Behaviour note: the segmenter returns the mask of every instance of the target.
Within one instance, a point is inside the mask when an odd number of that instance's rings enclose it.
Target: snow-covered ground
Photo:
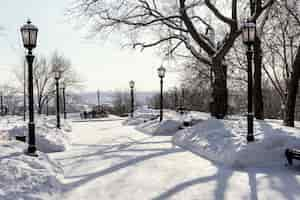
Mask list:
[[[40,152],[38,157],[33,157],[25,155],[23,151],[26,149],[26,145],[24,143],[16,141],[0,141],[0,200],[22,200],[55,199],[59,199],[61,191],[61,184],[57,177],[62,176],[62,170],[59,165],[55,162],[49,159],[47,155]]]
[[[112,200],[168,199],[235,200],[265,200],[300,199],[300,180],[299,161],[292,167],[285,166],[286,161],[283,155],[285,147],[298,147],[300,143],[298,129],[283,127],[277,120],[255,121],[255,142],[247,144],[246,139],[246,119],[238,116],[232,116],[225,120],[219,120],[211,119],[207,113],[194,112],[184,115],[180,115],[173,111],[165,111],[164,122],[152,118],[155,113],[146,109],[132,119],[125,120],[113,118],[104,120],[73,123],[69,139],[71,147],[62,152],[51,153],[47,155],[41,152],[38,158],[29,157],[24,155],[25,144],[17,141],[5,141],[0,144],[0,160],[1,164],[0,181],[0,200],[23,199],[28,200],[41,199],[91,200],[95,199]],[[191,127],[183,126],[184,122],[193,122]],[[130,124],[134,120],[141,121],[135,125]],[[10,130],[7,124],[1,128]],[[59,176],[63,170],[64,176]],[[51,120],[44,120],[51,124]]]
[[[183,148],[206,158],[210,160],[224,165],[238,167],[252,167],[276,165],[283,165],[286,161],[284,153],[286,148],[300,148],[300,134],[298,129],[281,126],[281,122],[277,120],[267,120],[265,121],[255,120],[254,127],[255,142],[247,143],[246,137],[247,135],[247,124],[246,117],[236,116],[229,116],[224,120],[218,120],[211,118],[207,113],[195,112],[189,112],[183,115],[170,110],[164,110],[164,120],[160,123],[158,119],[145,121],[144,123],[137,124],[136,129],[144,133],[152,135],[174,135],[173,139],[173,143]],[[143,110],[147,115],[146,109],[137,111],[132,120],[138,120],[140,116],[143,116]],[[190,125],[194,126],[184,127],[185,122]]]
[[[36,142],[37,148],[40,151],[47,153],[53,152],[64,151],[69,147],[71,132],[72,131],[71,122],[68,120],[61,120],[61,129],[56,129],[56,120],[55,116],[48,116],[50,117],[42,116],[37,116],[35,123]],[[13,140],[17,136],[27,136],[28,132],[28,125],[24,122],[22,117],[16,116],[6,116],[1,118],[0,123],[0,138],[7,140]]]
[[[49,156],[42,152],[52,152],[65,151],[69,145],[72,128],[68,121],[63,121],[61,130],[56,129],[56,122],[54,117],[37,116],[36,123],[36,143],[38,151],[38,157],[34,157],[26,155],[27,148],[28,144],[15,140],[15,136],[28,136],[27,124],[23,121],[22,117],[14,116],[2,116],[0,120],[0,200],[23,200],[60,199],[61,190],[62,186],[57,177],[62,176],[63,172],[59,164],[48,157]]]
[[[299,130],[292,128],[287,128],[280,125],[262,121],[255,121],[254,128],[255,141],[253,142],[247,143],[246,137],[247,133],[247,124],[245,119],[240,118],[238,119],[222,120],[210,119],[202,122],[192,127],[189,127],[176,133],[175,137],[173,139],[174,143],[182,147],[216,162],[230,166],[241,167],[249,167],[283,165],[286,161],[284,154],[286,148],[300,148],[300,135]]]
[[[61,180],[64,184],[63,189],[64,193],[62,199],[92,200],[96,199],[113,200],[128,200],[153,199],[157,200],[168,199],[177,199],[181,200],[190,199],[213,200],[251,200],[264,199],[280,200],[287,199],[296,200],[300,198],[300,174],[297,168],[284,167],[284,161],[279,165],[264,167],[235,168],[216,163],[173,145],[171,136],[156,136],[146,135],[139,131],[133,126],[124,126],[121,121],[90,122],[73,124],[73,147],[68,151],[51,154],[51,158],[61,162],[66,176]]]

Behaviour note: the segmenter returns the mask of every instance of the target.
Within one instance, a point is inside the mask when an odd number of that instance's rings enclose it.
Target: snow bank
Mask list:
[[[61,185],[58,180],[58,176],[62,175],[62,171],[59,165],[53,161],[49,159],[47,155],[40,152],[38,157],[31,157],[24,154],[23,151],[26,147],[24,143],[16,141],[5,141],[0,143],[0,164],[1,168],[0,173],[0,200],[13,200],[18,199],[22,200],[45,199],[51,199],[58,196],[60,192]]]
[[[172,135],[177,131],[179,130],[182,125],[183,124],[179,121],[173,120],[163,120],[161,123],[158,119],[156,120],[148,121],[148,122],[141,124],[136,127],[136,129],[144,133],[152,135]]]
[[[61,130],[56,128],[56,122],[55,118],[43,117],[39,117],[36,121],[35,125],[36,141],[37,149],[45,153],[58,152],[64,151],[69,148],[70,140],[70,136],[69,131],[70,133],[72,129],[69,121],[63,121]],[[16,118],[9,117],[8,119],[13,121],[13,123],[7,121],[1,124],[1,132],[2,138],[7,139],[11,139],[9,140],[15,139],[16,136],[28,136],[28,125],[19,119],[20,120],[15,120]],[[25,138],[28,139],[28,137]]]
[[[186,112],[185,114],[181,114],[173,110],[164,110],[164,120],[160,123],[158,119],[159,117],[159,110],[151,109],[144,107],[137,109],[134,113],[134,118],[129,118],[122,124],[128,125],[132,125],[136,126],[136,129],[147,134],[154,135],[173,135],[181,128],[185,125],[192,126],[208,118],[210,114],[198,112],[192,111],[194,112]]]
[[[172,141],[177,145],[182,147],[213,161],[227,165],[239,167],[252,166],[265,166],[284,163],[285,159],[284,152],[286,148],[296,147],[300,148],[300,136],[295,129],[288,128],[263,121],[255,121],[254,126],[255,142],[247,143],[246,139],[247,131],[247,124],[245,119],[240,118],[236,120],[222,120],[210,119],[189,128],[184,129],[176,133]]]
[[[146,122],[152,120],[157,119],[159,115],[159,111],[158,110],[150,109],[145,107],[141,107],[136,110],[135,111],[133,115],[135,117],[130,117],[122,123],[125,125],[138,125]]]

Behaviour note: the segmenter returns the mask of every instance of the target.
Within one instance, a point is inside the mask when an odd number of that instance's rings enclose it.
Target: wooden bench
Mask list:
[[[286,157],[289,164],[292,165],[293,163],[293,159],[295,159],[300,160],[300,150],[298,149],[286,149],[285,154]]]

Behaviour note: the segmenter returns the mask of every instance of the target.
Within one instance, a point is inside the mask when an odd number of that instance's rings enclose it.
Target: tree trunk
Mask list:
[[[264,119],[264,109],[262,91],[261,79],[262,73],[261,74],[262,66],[262,57],[261,40],[257,37],[255,42],[254,45],[254,92],[254,112],[255,118],[262,120]]]
[[[39,101],[38,106],[38,114],[42,114],[42,107],[43,107],[41,103]]]
[[[211,103],[211,115],[217,118],[218,119],[222,119],[226,116],[227,112],[228,105],[228,101],[227,80],[227,66],[223,64],[222,65],[222,61],[217,59],[213,59],[213,64],[212,68],[214,73],[214,81],[212,87],[213,87],[212,96],[213,101]]]
[[[294,127],[294,118],[295,110],[296,100],[298,89],[299,80],[300,76],[300,45],[298,48],[296,57],[293,63],[292,69],[293,69],[291,76],[291,79],[289,80],[288,89],[288,93],[287,100],[285,117],[284,121],[284,125]]]

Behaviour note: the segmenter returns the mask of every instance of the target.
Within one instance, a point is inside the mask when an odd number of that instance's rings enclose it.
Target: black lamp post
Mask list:
[[[100,92],[98,88],[97,93],[97,97],[98,105],[98,109],[100,109]]]
[[[4,114],[4,110],[3,101],[3,94],[1,91],[0,95],[0,99],[1,109],[1,116],[5,115]]]
[[[129,84],[131,91],[131,116],[133,119],[134,107],[134,89],[135,83],[132,79],[129,83]]]
[[[21,32],[24,47],[28,50],[28,54],[26,55],[26,59],[28,63],[28,94],[29,112],[28,137],[29,135],[28,142],[29,146],[28,147],[28,155],[34,156],[38,155],[36,154],[35,133],[34,112],[34,104],[33,83],[33,66],[34,55],[32,54],[32,50],[36,47],[38,28],[32,24],[30,20],[28,20],[26,24],[22,26],[20,30]]]
[[[61,77],[61,71],[59,71],[58,67],[54,72],[56,84],[56,112],[57,126],[56,126],[59,130],[60,128],[60,107],[59,92],[59,80]]]
[[[46,99],[46,116],[50,115],[49,114],[49,97],[47,94]]]
[[[62,89],[63,95],[63,107],[64,119],[67,119],[66,102],[66,94],[65,96],[66,85],[64,82],[63,85]]]
[[[248,21],[243,24],[242,31],[242,35],[244,44],[247,46],[247,50],[246,54],[247,56],[248,70],[248,111],[247,118],[248,128],[247,137],[247,141],[250,142],[254,141],[253,126],[253,121],[252,102],[252,81],[253,83],[252,76],[252,63],[253,55],[252,46],[254,43],[256,35],[256,27],[255,23]]]
[[[25,63],[26,61],[24,60],[24,74],[23,72],[24,78],[24,84],[23,84],[24,86],[23,91],[24,89],[23,93],[24,91],[23,100],[23,119],[25,123],[26,119],[26,63]]]
[[[177,89],[175,86],[174,93],[174,110],[177,110],[178,100]]]
[[[158,71],[158,75],[160,79],[160,121],[164,120],[163,119],[163,79],[165,76],[166,69],[162,66],[161,66],[157,69]]]

